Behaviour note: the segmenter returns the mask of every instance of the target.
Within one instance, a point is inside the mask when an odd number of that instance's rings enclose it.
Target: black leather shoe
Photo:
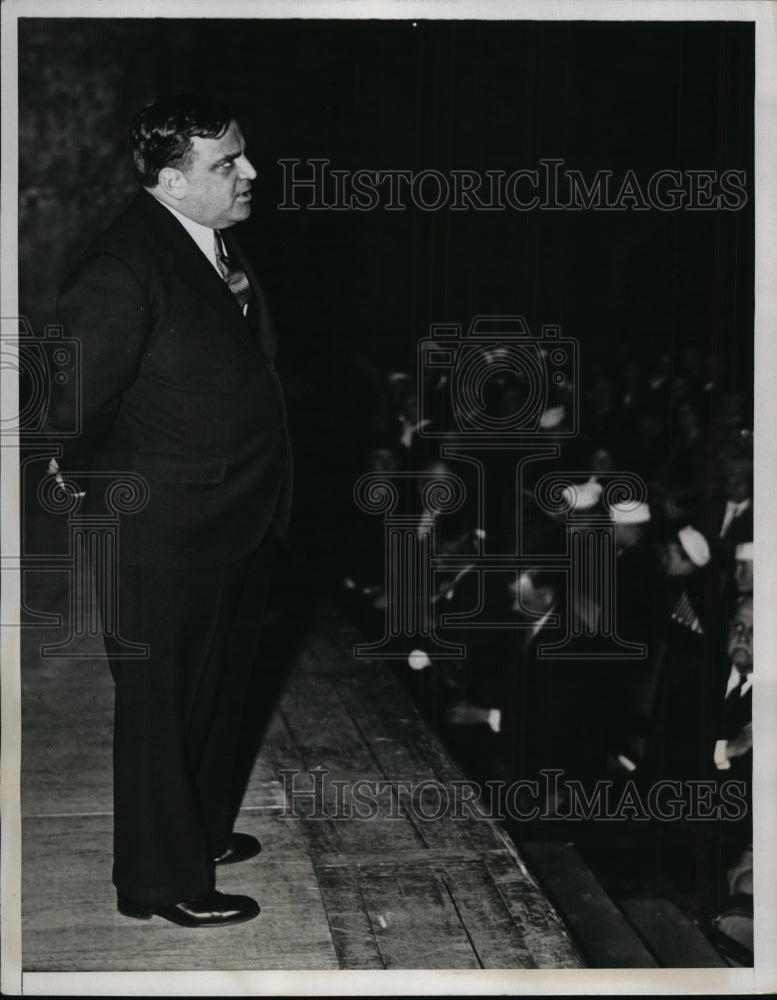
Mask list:
[[[260,908],[256,901],[247,896],[223,894],[213,889],[204,894],[179,903],[154,906],[143,906],[121,895],[117,899],[118,910],[122,915],[139,919],[148,919],[155,915],[182,926],[189,927],[218,926],[248,921],[259,914]]]
[[[227,848],[222,854],[213,859],[215,864],[232,864],[248,860],[261,852],[261,844],[255,837],[240,833],[233,833],[230,837]]]

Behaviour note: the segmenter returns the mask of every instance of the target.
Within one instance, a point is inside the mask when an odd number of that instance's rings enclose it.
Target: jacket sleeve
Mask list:
[[[58,303],[58,314],[66,336],[77,343],[72,369],[61,382],[52,381],[46,428],[48,440],[62,450],[59,466],[63,472],[89,469],[115,422],[123,394],[136,380],[151,327],[151,308],[148,294],[130,268],[116,256],[108,253],[99,253],[85,258],[63,286]]]

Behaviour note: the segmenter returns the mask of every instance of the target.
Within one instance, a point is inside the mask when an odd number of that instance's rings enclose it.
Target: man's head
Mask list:
[[[673,577],[690,576],[707,565],[710,561],[711,557],[709,546],[703,534],[691,526],[687,525],[680,530],[661,547],[660,556],[663,570],[666,576]]]
[[[619,550],[628,549],[638,544],[647,533],[651,519],[651,514],[648,505],[642,502],[628,502],[614,503],[608,508],[615,527],[615,533],[616,543]]]
[[[736,588],[740,594],[753,594],[753,542],[736,545],[735,551],[734,576]]]
[[[250,183],[257,175],[245,152],[245,144],[238,125],[227,108],[210,98],[193,95],[179,95],[164,98],[145,108],[136,117],[130,130],[135,172],[139,182],[160,200],[197,222],[214,229],[226,228],[248,217],[251,211]]]
[[[724,468],[725,481],[724,487],[727,500],[736,503],[740,503],[752,497],[752,483],[753,469],[752,462],[744,458],[730,458]]]
[[[738,601],[730,623],[727,648],[730,661],[741,673],[750,673],[753,668],[753,601],[751,596],[743,596]]]

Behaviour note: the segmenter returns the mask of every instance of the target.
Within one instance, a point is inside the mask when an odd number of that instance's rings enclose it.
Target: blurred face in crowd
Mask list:
[[[752,598],[743,596],[738,603],[730,623],[727,648],[730,661],[742,673],[751,673],[753,665],[753,609]]]
[[[699,423],[697,415],[690,405],[684,404],[678,409],[678,422],[681,429],[687,436],[692,438],[697,436],[699,431]]]
[[[735,559],[734,577],[736,586],[739,593],[744,594],[752,594],[753,590],[753,563],[752,559]]]
[[[729,391],[723,395],[719,419],[720,423],[729,426],[737,426],[743,421],[743,397],[741,393]]]
[[[370,456],[370,467],[372,471],[381,472],[388,472],[393,471],[396,467],[396,460],[392,451],[387,448],[378,448],[371,451]]]
[[[675,577],[688,576],[694,573],[696,567],[694,565],[688,557],[680,543],[675,541],[671,541],[664,545],[661,551],[661,563],[664,572],[667,577]]]
[[[553,607],[555,596],[552,588],[548,586],[536,586],[530,574],[523,571],[509,587],[514,599],[512,610],[519,613],[528,614],[532,617],[536,615],[544,615]]]
[[[417,396],[413,393],[408,393],[403,402],[401,408],[401,416],[409,423],[414,424],[418,421],[419,415]]]
[[[751,497],[751,466],[747,462],[734,461],[729,463],[726,473],[725,490],[727,499],[735,503],[742,502]]]
[[[644,536],[647,525],[640,523],[636,524],[628,523],[624,523],[615,521],[615,538],[617,547],[621,550],[630,548],[637,544]]]
[[[688,385],[686,380],[681,376],[675,376],[672,381],[671,386],[671,395],[675,402],[679,402],[685,400],[688,394]]]
[[[600,379],[595,384],[592,395],[592,400],[597,411],[602,412],[607,410],[611,407],[614,396],[614,388],[612,383],[607,379]]]

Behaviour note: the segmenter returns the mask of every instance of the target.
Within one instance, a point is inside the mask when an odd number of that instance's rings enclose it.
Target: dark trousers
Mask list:
[[[118,658],[109,638],[105,643],[115,687],[114,754],[114,884],[121,893],[146,906],[177,902],[213,888],[213,858],[225,850],[244,789],[236,784],[242,770],[237,759],[246,693],[257,656],[261,621],[268,594],[275,544],[274,536],[269,534],[256,551],[227,566],[185,571],[158,570],[124,563],[118,570],[118,623],[123,639],[149,644],[149,656],[142,660]]]

